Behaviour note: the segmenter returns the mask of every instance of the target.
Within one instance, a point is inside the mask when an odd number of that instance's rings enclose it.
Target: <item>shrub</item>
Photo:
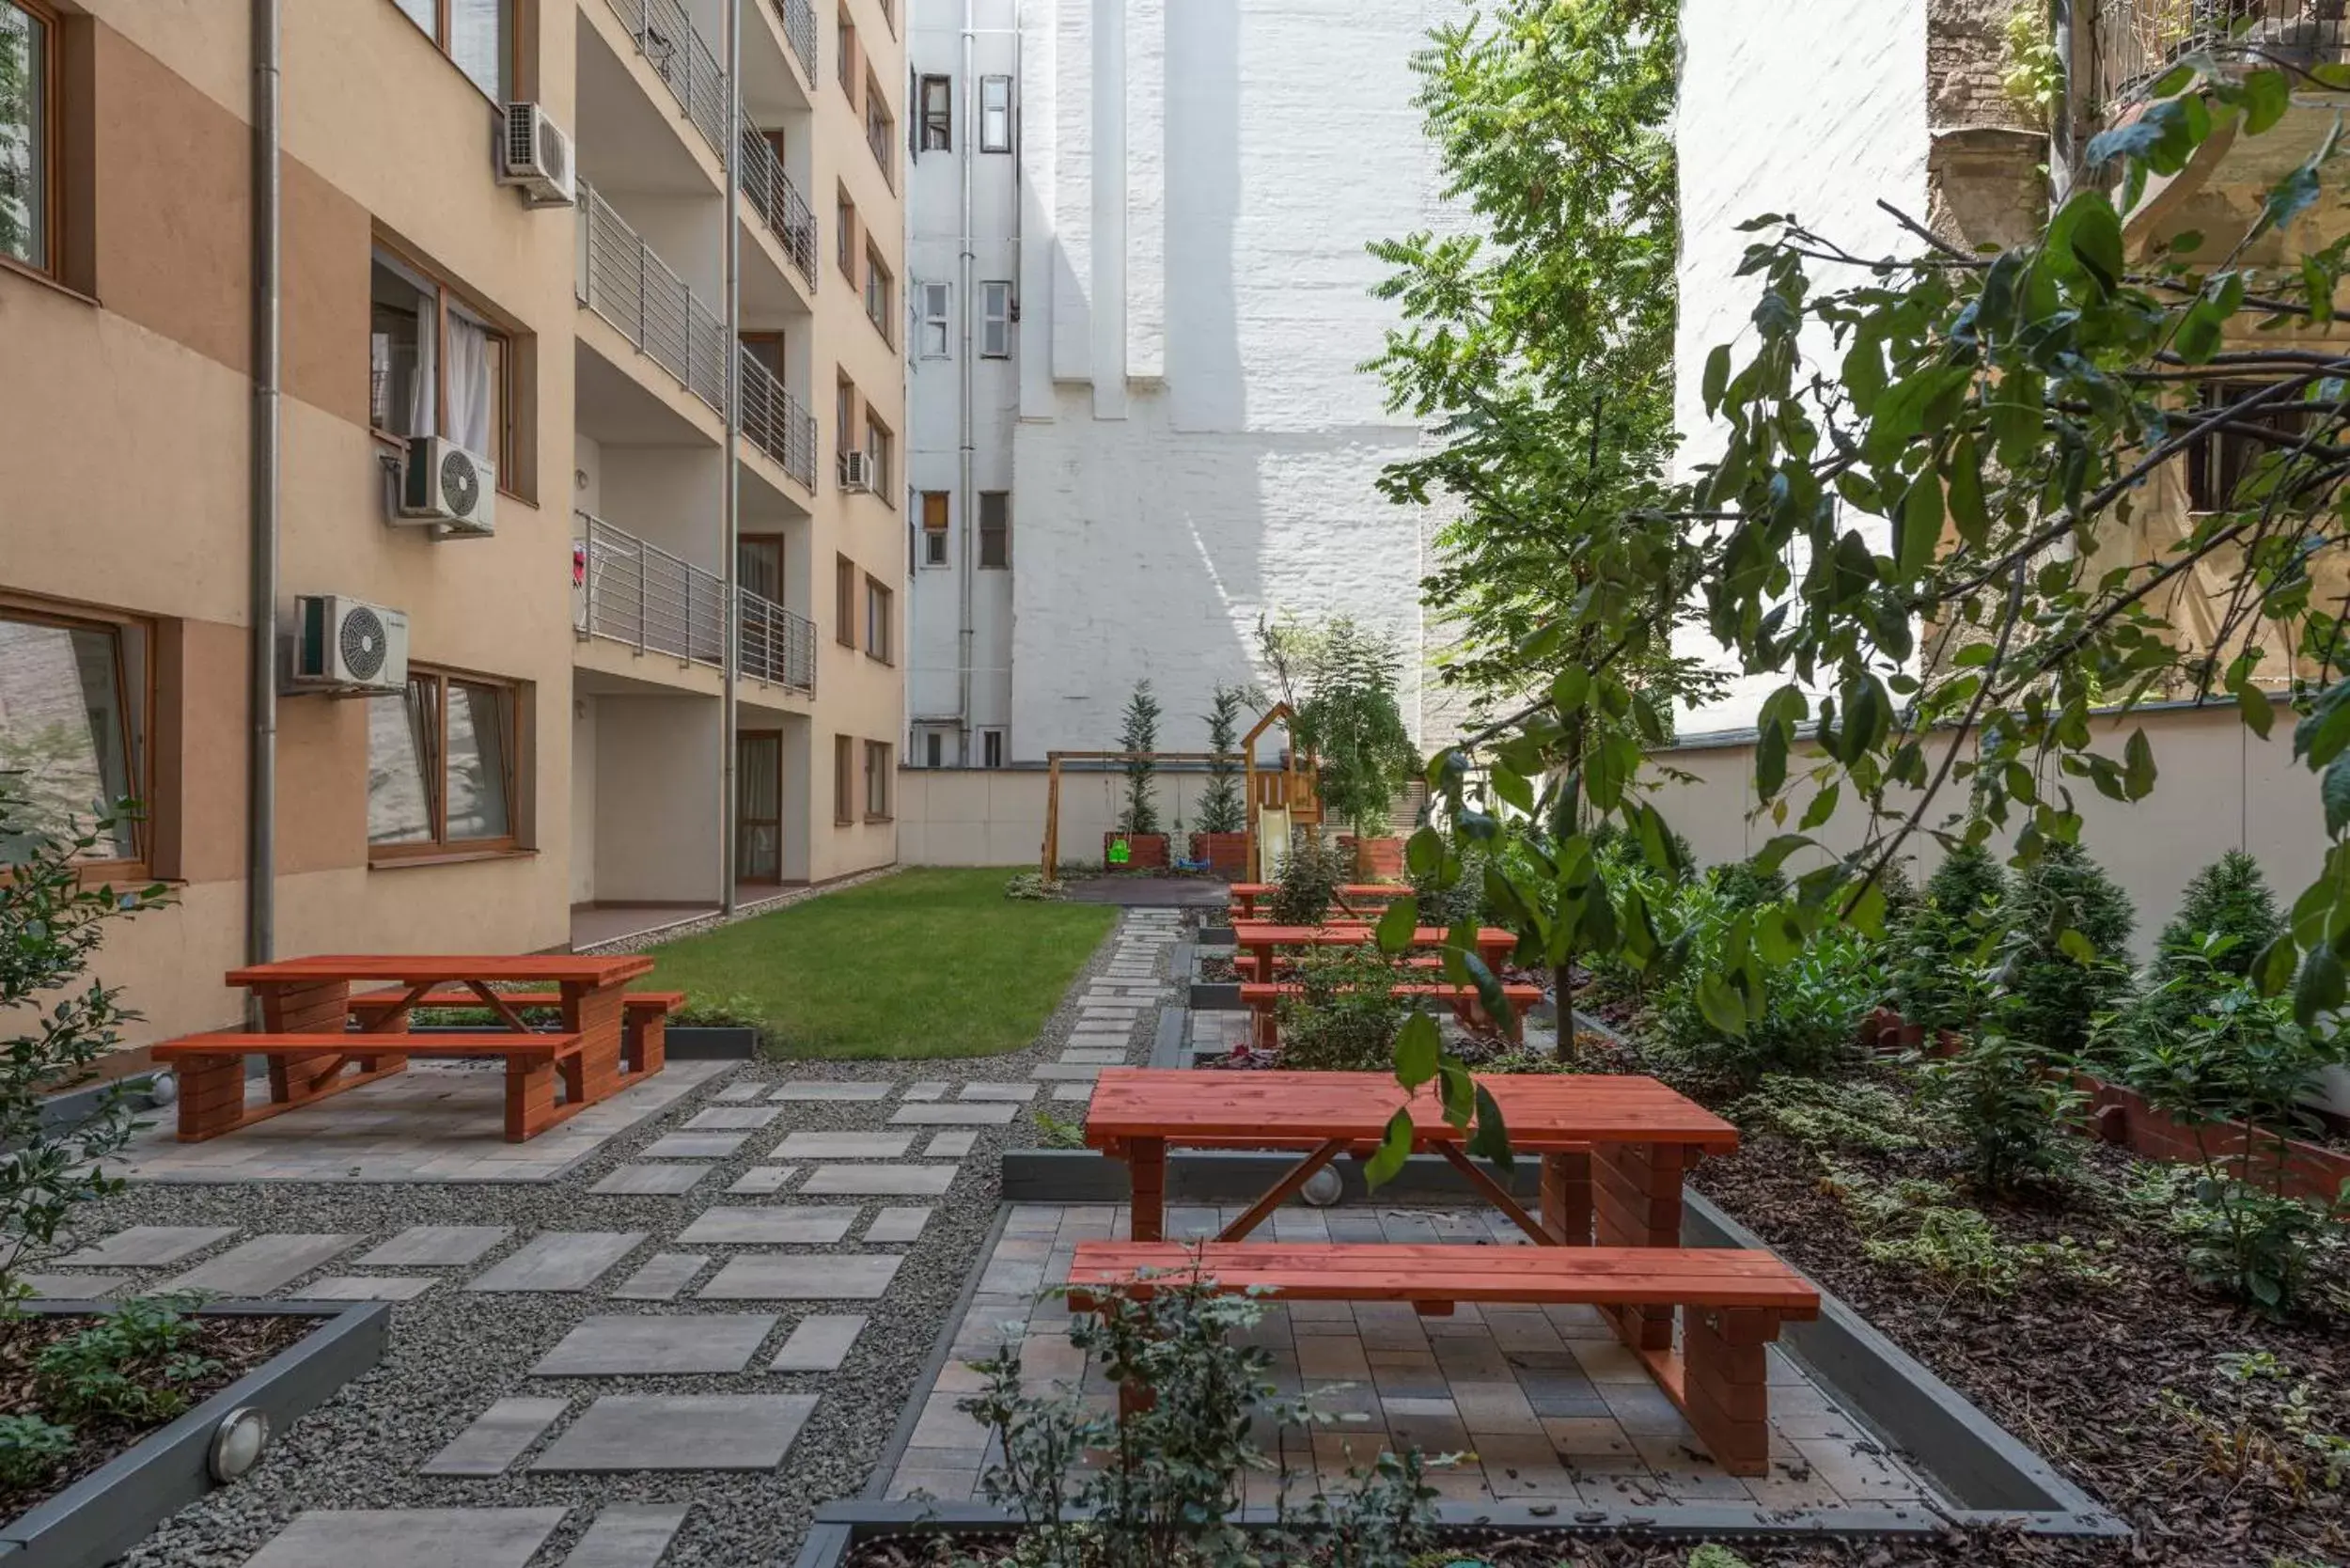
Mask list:
[[[2350,1181],[2331,1206],[2321,1208],[2248,1182],[2222,1176],[2208,1165],[2192,1185],[2193,1201],[2177,1209],[2170,1217],[2172,1228],[2187,1242],[2187,1267],[2199,1283],[2225,1291],[2270,1316],[2283,1316],[2301,1303],[2321,1254],[2342,1247],[2337,1227],[2350,1216]]]
[[[1887,942],[1888,998],[1905,1023],[1926,1030],[1930,1038],[1937,1029],[1965,1033],[1978,1022],[1981,988],[1975,981],[1997,942],[1998,934],[1983,914],[1965,915],[1947,911],[1929,895],[1906,919],[1889,930]]]
[[[1763,870],[1749,859],[1713,867],[1706,874],[1706,879],[1732,911],[1749,910],[1783,901],[1788,896],[1789,885],[1784,872],[1775,868]]]
[[[1747,1085],[1771,1073],[1819,1074],[1850,1058],[1856,1050],[1859,1022],[1882,993],[1882,975],[1869,943],[1850,929],[1827,926],[1811,936],[1791,959],[1765,971],[1762,1016],[1748,1019],[1744,1038],[1732,1038],[1707,1019],[1698,998],[1698,983],[1719,971],[1721,939],[1741,912],[1722,890],[1706,883],[1685,886],[1668,902],[1658,921],[1660,932],[1676,949],[1672,969],[1658,984],[1656,1013],[1663,1044],[1699,1069]]]
[[[1036,1135],[1040,1148],[1073,1150],[1085,1148],[1085,1121],[1082,1114],[1065,1118],[1058,1115],[1047,1105],[1039,1105],[1035,1113]]]
[[[1208,763],[1210,784],[1198,800],[1199,830],[1206,833],[1236,833],[1246,829],[1245,806],[1241,796],[1242,765],[1221,756],[1234,751],[1239,744],[1240,720],[1249,695],[1246,689],[1219,683],[1214,688],[1211,710],[1206,717],[1210,752],[1219,754]]]
[[[1060,899],[1064,896],[1065,885],[1058,880],[1048,880],[1040,871],[1019,871],[1007,880],[1003,895],[1009,900],[1019,902],[1042,902]]]
[[[1272,918],[1278,924],[1317,927],[1325,921],[1339,888],[1350,879],[1351,868],[1346,855],[1335,845],[1308,829],[1293,836],[1279,868],[1275,888],[1268,902]]]
[[[2002,916],[2010,939],[2003,949],[2004,1025],[2055,1058],[2078,1057],[2089,1045],[2093,1019],[2125,994],[2130,979],[2124,952],[2135,920],[2129,900],[2085,851],[2074,844],[2051,840],[2036,862],[2017,875],[2004,901]]]
[[[2151,977],[2159,982],[2175,973],[2175,953],[2203,950],[2210,937],[2227,938],[2230,944],[2223,953],[2214,955],[2218,969],[2232,976],[2248,976],[2254,960],[2266,946],[2282,933],[2283,926],[2258,862],[2242,850],[2232,850],[2197,873],[2184,890],[2181,907],[2160,933]]]
[[[0,1416],[0,1486],[15,1489],[31,1487],[45,1480],[76,1446],[78,1437],[71,1427],[53,1423],[37,1415],[24,1413]]]
[[[1392,643],[1342,616],[1319,627],[1259,624],[1260,651],[1291,704],[1292,743],[1314,755],[1319,768],[1318,789],[1327,820],[1350,825],[1358,837],[1385,836],[1395,799],[1418,768],[1419,757],[1400,708],[1401,658]]]
[[[2044,1055],[1998,1027],[1995,1011],[1993,1021],[1974,1029],[1951,1056],[1926,1060],[1920,1068],[1923,1104],[1955,1126],[1969,1149],[1971,1176],[1979,1190],[1994,1193],[2009,1191],[2028,1178],[2051,1175],[2068,1167],[2073,1151],[2065,1132],[2078,1119],[2085,1098],[2068,1077],[2051,1072]]]
[[[2030,1274],[2051,1273],[2093,1284],[2110,1283],[2115,1273],[2096,1253],[2063,1236],[2054,1243],[2017,1243],[2007,1240],[1982,1211],[1961,1204],[1948,1184],[1912,1177],[1883,1183],[1830,1162],[1825,1179],[1860,1230],[1862,1250],[1871,1260],[1933,1278],[1955,1294],[2008,1295]]]
[[[1152,783],[1157,764],[1145,757],[1128,760],[1123,766],[1127,780],[1125,804],[1120,819],[1120,831],[1136,835],[1156,834],[1160,827]],[[1157,748],[1157,724],[1162,712],[1147,679],[1137,682],[1125,709],[1120,739],[1120,749],[1129,752],[1151,752]]]
[[[1888,1153],[1928,1146],[1945,1132],[1912,1103],[1877,1083],[1765,1074],[1751,1093],[1729,1107],[1729,1116],[1746,1127],[1771,1132],[1819,1150],[1846,1149]]]
[[[1294,977],[1301,994],[1282,999],[1277,1008],[1282,1067],[1299,1070],[1377,1071],[1389,1067],[1394,1040],[1412,1008],[1391,993],[1399,973],[1394,964],[1372,944],[1357,948],[1317,951],[1301,960]]]
[[[44,1348],[35,1359],[35,1389],[44,1410],[69,1419],[97,1418],[144,1423],[177,1417],[187,1408],[191,1399],[185,1387],[219,1371],[219,1364],[188,1349],[198,1336],[197,1325],[183,1314],[181,1302],[169,1298],[141,1298],[129,1301],[96,1324]]]
[[[2006,878],[1998,861],[1981,844],[1962,843],[1950,850],[1944,859],[1927,880],[1923,901],[1949,913],[1962,917],[1996,912],[2006,892]]]

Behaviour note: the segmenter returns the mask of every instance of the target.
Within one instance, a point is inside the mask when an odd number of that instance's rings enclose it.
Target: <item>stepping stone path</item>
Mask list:
[[[181,1269],[171,1284],[330,1301],[413,1301],[433,1291],[537,1296],[507,1323],[515,1369],[430,1438],[441,1447],[366,1458],[414,1477],[447,1479],[418,1500],[572,1498],[598,1496],[595,1482],[532,1481],[533,1477],[706,1473],[703,1520],[739,1514],[748,1494],[728,1490],[718,1474],[795,1474],[792,1445],[883,1315],[908,1256],[943,1244],[932,1221],[970,1159],[985,1157],[1043,1102],[1082,1104],[1102,1069],[1148,1060],[1160,1011],[1179,996],[1168,951],[1184,937],[1176,911],[1125,911],[1104,969],[1080,981],[1075,1020],[1058,1052],[1020,1081],[949,1077],[773,1080],[752,1068],[652,1119],[571,1190],[596,1198],[583,1212],[643,1229],[521,1229],[498,1225],[415,1225],[389,1234],[246,1234],[229,1227],[139,1226],[97,1239],[58,1262],[45,1282],[91,1298]],[[695,1531],[696,1504],[319,1509],[297,1514],[244,1568],[656,1568],[720,1560]],[[1044,1265],[998,1251],[981,1283],[999,1294],[1032,1289]]]

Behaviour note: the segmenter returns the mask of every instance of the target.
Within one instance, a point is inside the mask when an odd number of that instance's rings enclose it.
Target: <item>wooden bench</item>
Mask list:
[[[1814,1320],[1821,1309],[1819,1292],[1777,1256],[1765,1250],[1623,1247],[1566,1247],[1386,1244],[1148,1243],[1080,1241],[1070,1274],[1071,1304],[1082,1310],[1151,1291],[1152,1278],[1203,1279],[1224,1294],[1263,1289],[1288,1300],[1407,1301],[1425,1315],[1449,1315],[1457,1302],[1576,1304],[1610,1309],[1681,1309],[1682,1348],[1639,1349],[1643,1360],[1715,1458],[1731,1475],[1754,1476],[1769,1473],[1768,1345],[1777,1340],[1780,1322]]]
[[[1346,905],[1375,904],[1383,907],[1396,899],[1414,894],[1414,888],[1408,884],[1343,884],[1336,889],[1333,916],[1342,914]],[[1256,919],[1259,902],[1268,902],[1279,885],[1271,883],[1234,883],[1229,888],[1228,917],[1236,919]]]
[[[628,992],[623,998],[622,1063],[629,1075],[659,1072],[665,1064],[666,1018],[685,1005],[684,992]],[[464,986],[441,987],[412,1002],[405,988],[396,987],[352,995],[349,999],[350,1012],[370,1030],[397,1028],[396,1025],[384,1022],[384,1014],[416,1008],[446,1009],[483,1009],[482,997]],[[559,992],[551,991],[497,992],[500,1001],[514,1009],[560,1009],[564,1000]]]
[[[1277,1006],[1282,999],[1303,996],[1306,987],[1296,983],[1250,982],[1240,985],[1241,1001],[1254,1013],[1256,1044],[1263,1050],[1278,1049]],[[1443,982],[1402,983],[1389,988],[1397,997],[1423,997],[1447,1003],[1465,1023],[1486,1022],[1477,988]],[[1513,1043],[1523,1042],[1523,1012],[1543,999],[1539,985],[1504,984],[1502,990],[1512,1008],[1508,1035]]]
[[[203,1141],[403,1070],[409,1058],[502,1058],[506,1064],[505,1137],[523,1142],[571,1117],[588,1104],[583,1074],[583,1034],[536,1031],[478,1035],[418,1036],[391,1032],[210,1033],[186,1037],[152,1047],[152,1058],[172,1064],[179,1074],[179,1140]],[[246,1105],[243,1058],[257,1055],[268,1058],[271,1102],[263,1106]],[[558,1078],[565,1093],[557,1100]]]

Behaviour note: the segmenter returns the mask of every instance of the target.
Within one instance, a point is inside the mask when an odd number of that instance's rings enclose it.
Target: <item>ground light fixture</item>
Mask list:
[[[265,1412],[250,1406],[239,1406],[227,1414],[215,1429],[208,1451],[208,1469],[214,1480],[224,1484],[238,1480],[258,1462],[272,1431],[269,1419]]]

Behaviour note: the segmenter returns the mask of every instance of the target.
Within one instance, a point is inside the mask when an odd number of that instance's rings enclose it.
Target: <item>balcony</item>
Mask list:
[[[815,9],[809,0],[768,0],[770,8],[777,16],[793,53],[800,62],[806,79],[811,86],[817,82],[818,24]]]
[[[796,398],[785,389],[767,368],[737,345],[737,388],[740,428],[744,435],[783,467],[786,473],[812,492],[815,487],[817,440],[815,420]]]
[[[2125,107],[2179,58],[2202,50],[2252,65],[2281,64],[2306,69],[2350,60],[2350,22],[2344,22],[2345,0],[2102,0],[2096,13],[2094,55],[2089,75],[2094,106],[2109,122],[2124,117]]]
[[[585,511],[574,512],[574,630],[579,635],[619,643],[639,652],[668,655],[683,662],[723,669],[725,583],[718,575]],[[807,694],[814,691],[816,637],[813,622],[754,592],[736,589],[739,677]]]
[[[678,0],[606,0],[637,46],[716,156],[723,161],[733,88],[716,55],[700,38]]]
[[[718,316],[670,269],[592,186],[582,183],[580,194],[582,238],[579,255],[577,294],[581,303],[618,330],[637,350],[670,372],[684,388],[723,416],[727,409],[725,358],[728,337]]]
[[[763,133],[747,126],[742,132],[741,188],[753,210],[780,244],[811,290],[817,286],[819,269],[816,222],[812,210],[783,169],[772,144]]]

